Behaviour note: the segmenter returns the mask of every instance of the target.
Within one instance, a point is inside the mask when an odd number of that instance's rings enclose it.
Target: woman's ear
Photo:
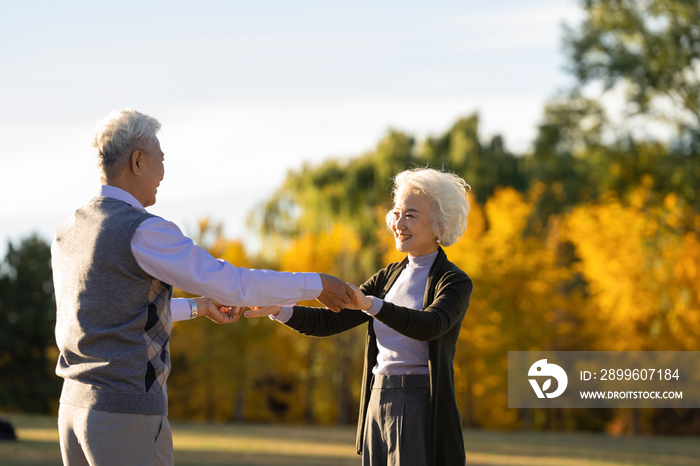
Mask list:
[[[442,244],[441,238],[444,234],[445,232],[445,228],[443,227],[441,228],[440,228],[438,233],[436,236],[436,240],[437,244]]]

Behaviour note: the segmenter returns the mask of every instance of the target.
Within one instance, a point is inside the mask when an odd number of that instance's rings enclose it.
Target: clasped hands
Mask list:
[[[366,310],[371,306],[372,302],[371,298],[365,296],[359,288],[354,285],[345,282],[333,276],[325,274],[320,274],[323,287],[323,293],[316,299],[329,309],[336,313],[344,309]]]
[[[317,299],[327,308],[336,313],[343,309],[366,310],[370,308],[372,303],[371,297],[365,296],[357,286],[344,282],[336,277],[324,273],[320,274],[323,290]],[[246,317],[258,317],[278,314],[281,306],[255,306],[245,312],[246,307],[234,307],[226,306],[208,297],[193,298],[197,304],[200,315],[205,316],[217,323],[224,324],[236,322],[244,312]]]
[[[197,305],[198,316],[205,316],[216,323],[223,324],[233,323],[237,321],[244,311],[245,307],[225,306],[212,298],[204,297],[193,298],[193,299]]]

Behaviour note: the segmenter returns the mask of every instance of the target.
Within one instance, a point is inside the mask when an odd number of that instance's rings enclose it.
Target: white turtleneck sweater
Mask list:
[[[378,353],[377,362],[372,371],[374,375],[392,375],[429,374],[428,363],[428,346],[427,342],[416,340],[403,335],[392,329],[379,321],[374,320],[374,329],[377,340]],[[408,256],[408,263],[385,297],[386,301],[401,306],[422,311],[425,292],[430,269],[437,256],[437,251],[430,254],[416,257]],[[373,297],[373,305],[366,313],[376,315],[381,308],[382,300]]]

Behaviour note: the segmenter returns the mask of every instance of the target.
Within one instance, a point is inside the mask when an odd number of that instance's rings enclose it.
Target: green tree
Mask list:
[[[647,192],[651,202],[662,203],[668,194],[678,194],[681,202],[700,212],[700,198],[695,187],[700,178],[700,3],[693,0],[584,0],[585,19],[577,29],[567,29],[565,43],[570,69],[579,82],[566,94],[554,97],[546,108],[532,154],[522,158],[522,167],[528,178],[543,182],[546,188],[534,219],[544,224],[551,214],[570,210],[577,203],[590,201],[609,194],[624,197],[635,191],[643,180],[653,179],[652,189]],[[601,102],[583,96],[593,85],[602,85],[603,96],[614,88],[625,90],[627,116],[638,116],[648,121],[671,123],[676,130],[669,141],[654,139],[653,135],[636,132],[633,124],[611,124]]]
[[[551,216],[566,211],[579,202],[589,201],[598,197],[600,182],[604,178],[610,152],[603,143],[603,132],[607,119],[604,109],[596,102],[579,95],[570,94],[555,97],[545,106],[543,121],[539,126],[532,153],[522,157],[519,161],[522,173],[532,182],[539,182],[541,191],[535,212],[531,219],[531,230],[542,231]]]
[[[696,0],[584,0],[583,5],[586,12],[586,19],[578,30],[569,30],[565,41],[573,71],[583,85],[593,81],[602,81],[608,90],[622,81],[627,85],[628,101],[636,106],[636,112],[649,112],[655,99],[664,99],[673,103],[673,108],[661,115],[677,124],[682,131],[689,130],[697,133],[700,129],[700,82],[698,65],[700,61],[700,3]]]
[[[56,309],[53,288],[49,244],[35,234],[22,240],[18,246],[8,243],[8,250],[0,270],[0,406],[7,409],[49,414],[60,393],[61,381],[54,373],[57,354],[54,337]]]
[[[483,144],[479,137],[479,119],[477,113],[460,119],[443,135],[428,138],[423,147],[420,156],[424,163],[437,168],[442,168],[461,175],[470,185],[476,200],[483,203],[492,195],[497,187],[513,187],[521,191],[527,190],[527,181],[521,172],[517,157],[506,150],[502,137],[498,135],[494,136],[490,142]]]

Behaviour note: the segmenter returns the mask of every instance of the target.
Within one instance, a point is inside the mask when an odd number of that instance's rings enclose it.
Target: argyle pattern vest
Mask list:
[[[139,266],[131,250],[131,240],[138,226],[153,215],[114,198],[96,197],[79,209],[57,229],[52,246],[52,262],[57,305],[56,340],[60,352],[56,372],[65,381],[60,401],[73,406],[111,412],[152,415],[167,415],[167,378],[170,371],[169,339],[171,328],[170,304],[173,287],[149,275]]]

